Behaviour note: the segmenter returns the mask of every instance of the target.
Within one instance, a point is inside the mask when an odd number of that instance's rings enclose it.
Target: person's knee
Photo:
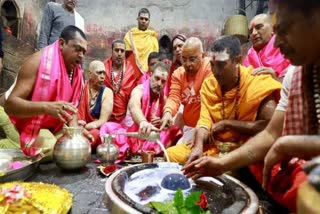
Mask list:
[[[182,164],[184,164],[187,160],[189,153],[190,155],[190,150],[188,149],[186,149],[186,145],[182,144],[179,145],[171,147],[166,150],[170,160],[170,162],[176,162]]]

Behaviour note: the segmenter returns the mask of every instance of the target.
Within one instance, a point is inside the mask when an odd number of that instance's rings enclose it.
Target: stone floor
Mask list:
[[[106,197],[104,184],[106,180],[105,176],[101,174],[97,168],[98,165],[91,161],[87,166],[78,171],[72,172],[66,172],[61,170],[53,163],[40,164],[40,165],[36,173],[27,180],[30,181],[38,181],[55,184],[65,188],[73,194],[73,205],[70,214],[87,213],[89,214],[94,213],[98,214],[101,213],[110,213],[109,202]],[[257,195],[260,201],[260,209],[262,213],[271,214],[277,214],[279,213],[284,214],[288,213],[288,211],[274,202],[255,180],[248,170],[241,170],[241,175],[240,180],[251,188]]]

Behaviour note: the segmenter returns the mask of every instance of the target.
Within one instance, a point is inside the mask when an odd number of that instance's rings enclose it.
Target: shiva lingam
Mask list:
[[[107,134],[103,136],[103,144],[100,144],[97,148],[97,154],[98,158],[102,161],[103,164],[110,164],[115,162],[118,156],[119,152],[119,150],[117,146],[113,143],[113,139],[118,135],[122,135],[130,137],[133,137],[152,142],[157,143],[163,151],[165,155],[168,162],[169,162],[169,158],[163,145],[160,141],[160,134],[161,133],[152,131],[149,135],[150,136],[142,136],[137,132],[119,132],[111,134]],[[142,152],[142,154],[145,160],[144,162],[152,162],[153,158],[153,154],[151,153],[146,152]]]
[[[64,134],[57,142],[54,147],[53,152],[53,159],[58,166],[63,169],[71,170],[78,169],[86,165],[89,160],[90,160],[91,156],[91,147],[87,139],[82,136],[82,127],[63,127]]]
[[[258,199],[252,190],[231,176],[225,175],[214,177],[204,177],[200,178],[195,181],[186,178],[181,172],[182,166],[176,163],[160,162],[162,163],[141,164],[125,167],[119,170],[110,176],[106,182],[105,189],[107,196],[111,202],[109,206],[111,213],[155,213],[155,211],[146,204],[152,201],[164,202],[172,200],[177,189],[181,187],[184,197],[195,191],[199,191],[206,194],[208,201],[209,211],[214,214],[223,213],[237,213],[256,214],[258,210]]]

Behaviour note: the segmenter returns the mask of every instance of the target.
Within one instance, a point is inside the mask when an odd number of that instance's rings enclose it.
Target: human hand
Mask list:
[[[222,120],[217,123],[214,123],[211,130],[211,135],[214,135],[220,132],[229,130],[230,128],[230,120]]]
[[[86,128],[83,128],[82,131],[83,136],[87,138],[90,142],[93,142],[94,140],[94,138]]]
[[[223,174],[225,171],[223,162],[221,159],[208,156],[204,156],[190,163],[185,165],[182,169],[183,172],[186,177],[191,178],[194,180],[198,179],[199,177],[206,176],[217,176]]]
[[[201,156],[202,158],[203,152],[203,144],[199,144],[201,143],[194,145],[190,154],[189,155],[187,160],[185,164],[187,165],[193,161],[199,159]]]
[[[83,127],[87,124],[86,121],[82,120],[78,120],[78,125]]]
[[[61,122],[65,123],[65,124],[70,122],[73,118],[73,115],[77,113],[77,108],[71,103],[63,101],[57,101],[55,102],[47,102],[45,113],[53,117],[58,118]]]
[[[255,69],[254,69],[251,74],[254,76],[257,75],[266,74],[270,74],[273,78],[277,80],[277,75],[275,71],[270,67],[259,67]]]
[[[171,127],[173,122],[172,120],[172,116],[170,112],[165,112],[162,118],[162,124],[160,128],[160,130],[162,130],[167,129]]]
[[[151,120],[151,124],[158,128],[160,128],[160,127],[162,124],[162,119],[160,118],[161,117],[153,116]]]
[[[84,126],[87,130],[90,130],[99,128],[96,123],[96,121],[89,123]]]
[[[144,120],[140,122],[139,127],[139,134],[141,137],[145,137],[145,138],[149,136],[152,130],[153,131],[160,131],[160,130],[150,123],[145,120]]]
[[[288,161],[290,158],[291,157],[287,155],[283,148],[285,147],[281,146],[285,143],[287,143],[291,140],[292,136],[285,136],[278,138],[278,139],[272,146],[266,155],[264,161],[263,177],[263,181],[262,184],[263,188],[266,188],[268,182],[270,177],[270,173],[274,165],[280,162],[284,161]]]

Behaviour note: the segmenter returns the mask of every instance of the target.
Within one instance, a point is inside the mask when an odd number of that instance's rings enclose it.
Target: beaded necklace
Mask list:
[[[239,115],[238,114],[239,108],[239,104],[240,94],[239,96],[240,90],[240,72],[238,72],[238,77],[236,89],[235,102],[235,114],[234,119],[237,120]],[[222,107],[221,111],[222,119],[223,120],[227,119],[225,113],[225,94],[223,90],[222,101]]]
[[[309,67],[305,68],[307,69],[306,73],[305,74],[306,78],[304,82],[304,92],[307,102],[307,110],[305,113],[309,114],[308,115],[308,117],[304,117],[309,119],[306,121],[309,125],[309,134],[320,134],[320,82],[319,67],[315,66],[311,67],[313,68]],[[307,72],[310,69],[312,69],[312,72]]]
[[[122,71],[121,69],[119,78],[116,82],[115,80],[115,76],[113,71],[111,71],[111,81],[112,89],[114,93],[115,94],[119,93],[120,89],[121,89],[121,85],[123,77],[123,69]]]
[[[69,74],[69,81],[71,85],[73,80],[73,75],[74,71],[72,69]]]

